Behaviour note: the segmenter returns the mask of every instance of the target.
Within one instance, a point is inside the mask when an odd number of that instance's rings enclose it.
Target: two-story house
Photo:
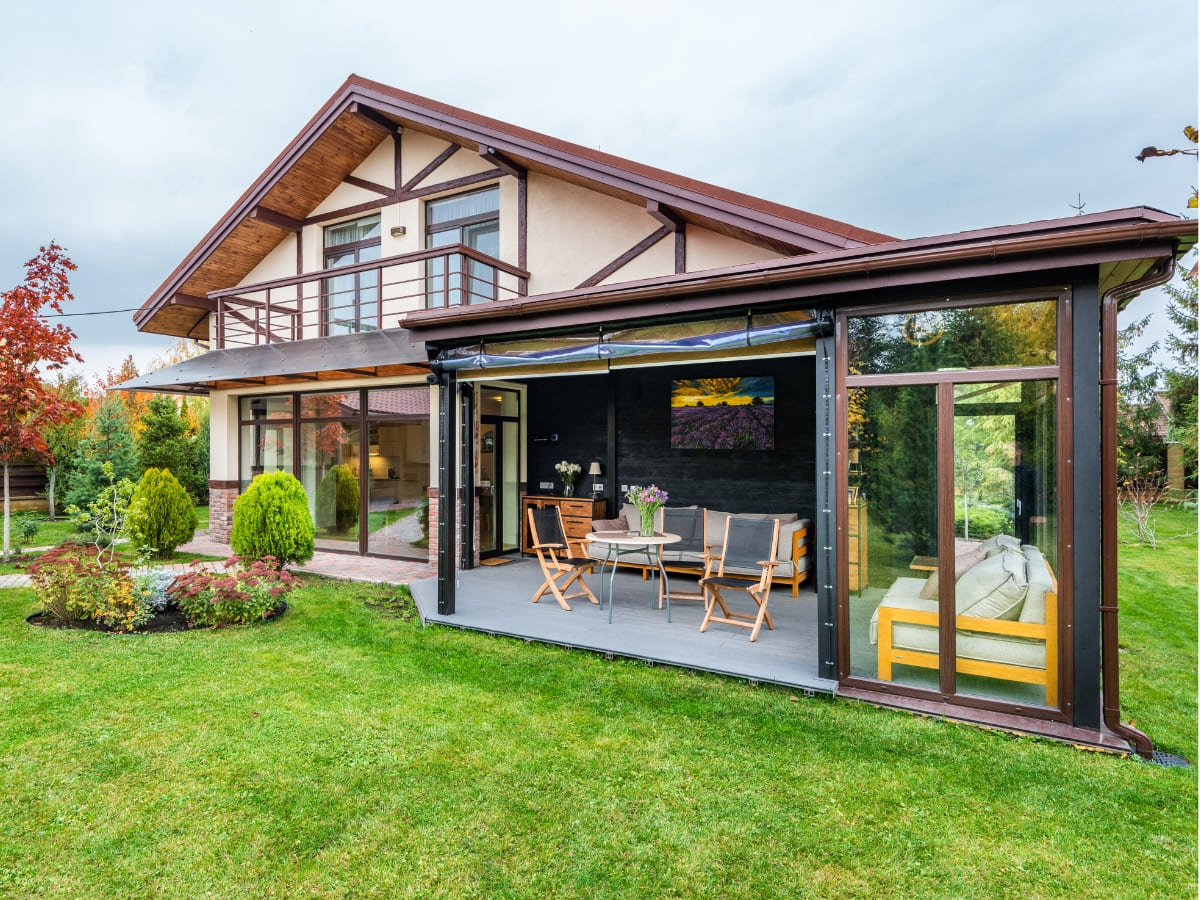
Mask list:
[[[258,472],[293,472],[308,491],[320,548],[437,561],[441,611],[455,612],[455,570],[522,547],[526,500],[562,490],[554,464],[567,459],[602,472],[589,510],[598,520],[618,512],[623,485],[658,482],[677,504],[748,513],[790,512],[813,522],[807,590],[817,637],[799,653],[841,694],[1090,742],[1145,741],[1117,721],[1115,601],[1115,345],[1117,307],[1170,275],[1176,258],[1196,241],[1196,225],[1146,207],[904,241],[585,148],[352,76],[176,268],[134,317],[139,330],[207,340],[209,353],[128,383],[140,389],[206,393],[212,409],[211,533],[227,541],[233,501]],[[763,406],[751,429],[701,432],[694,424],[706,397],[716,406]]]

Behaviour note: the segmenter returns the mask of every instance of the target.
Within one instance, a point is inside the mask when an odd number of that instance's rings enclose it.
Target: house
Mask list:
[[[617,515],[623,485],[656,482],[670,490],[671,503],[744,513],[790,513],[813,520],[811,600],[816,641],[804,651],[811,667],[846,696],[1088,743],[1149,749],[1145,737],[1119,722],[1116,670],[1115,362],[1117,309],[1139,292],[1170,278],[1176,259],[1196,242],[1196,223],[1143,207],[903,241],[605,154],[351,76],[170,275],[133,318],[140,330],[208,341],[209,353],[127,383],[131,389],[207,393],[212,403],[211,532],[227,540],[233,499],[259,471],[292,470],[310,493],[321,549],[428,558],[439,566],[439,611],[454,615],[456,570],[522,547],[522,508],[540,496],[560,493],[556,462],[598,463],[603,490],[579,513],[584,521]],[[762,440],[737,432],[690,442],[682,411],[707,399],[719,406],[757,401]]]

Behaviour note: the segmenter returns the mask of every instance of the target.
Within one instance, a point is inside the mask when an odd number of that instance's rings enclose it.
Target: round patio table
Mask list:
[[[636,532],[616,531],[591,532],[587,536],[588,540],[599,543],[604,543],[608,548],[604,559],[601,563],[601,606],[604,598],[603,583],[604,565],[611,565],[608,591],[609,623],[612,623],[613,595],[613,584],[616,568],[620,557],[636,553],[644,553],[656,563],[663,580],[667,609],[668,623],[671,619],[669,582],[662,560],[662,546],[681,540],[680,535],[656,532],[652,535],[642,535]]]

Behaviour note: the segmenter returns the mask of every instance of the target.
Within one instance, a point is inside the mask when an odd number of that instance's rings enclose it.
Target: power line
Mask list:
[[[46,313],[46,318],[50,319],[63,318],[70,316],[115,316],[116,313],[123,312],[137,312],[140,307],[136,306],[132,306],[126,310],[99,310],[95,312],[50,312]]]

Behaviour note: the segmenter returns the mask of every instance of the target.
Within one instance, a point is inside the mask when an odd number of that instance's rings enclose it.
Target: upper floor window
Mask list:
[[[379,328],[379,270],[368,268],[326,278],[323,283],[322,296],[322,311],[323,333],[327,335],[344,334]],[[353,266],[358,263],[376,260],[381,257],[381,216],[377,214],[327,227],[324,231],[324,268],[333,269]]]
[[[494,187],[430,201],[426,205],[426,248],[436,248],[462,244],[489,256],[499,259],[499,187]],[[427,306],[432,307],[486,302],[497,299],[497,273],[494,267],[458,254],[429,259],[427,266]]]

